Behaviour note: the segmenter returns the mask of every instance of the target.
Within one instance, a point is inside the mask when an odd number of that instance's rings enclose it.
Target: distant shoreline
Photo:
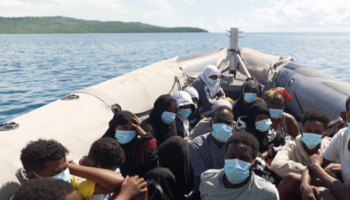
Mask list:
[[[155,26],[138,22],[121,22],[117,21],[111,22],[91,21],[71,18],[65,17],[26,17],[10,18],[0,17],[0,35],[9,34],[79,34],[96,34],[101,33],[105,34],[112,33],[208,33],[208,31],[200,28],[188,27],[175,27],[169,28],[165,27]]]

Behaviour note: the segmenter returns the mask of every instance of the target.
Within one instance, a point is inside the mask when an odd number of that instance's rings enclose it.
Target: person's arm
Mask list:
[[[279,151],[278,152],[273,161],[272,160],[271,168],[274,172],[283,177],[285,177],[287,174],[292,172],[300,174],[301,171],[306,169],[306,166],[303,165],[290,159],[290,153],[294,150],[291,148],[297,148],[294,146],[290,146],[285,148],[284,148]]]
[[[284,113],[286,122],[286,126],[288,127],[289,133],[293,138],[296,138],[300,133],[299,129],[300,130],[299,126],[297,122],[293,116],[287,113]]]
[[[350,185],[345,185],[345,184],[329,175],[321,166],[323,159],[322,155],[318,154],[316,154],[310,157],[310,163],[309,167],[322,182],[325,187],[332,191],[332,192],[337,198],[338,199],[347,200],[345,199],[350,199]]]
[[[124,179],[121,175],[118,174],[113,171],[104,169],[89,167],[81,166],[68,163],[68,166],[71,174],[80,177],[84,178],[93,182],[95,182],[96,186],[95,184],[94,194],[106,194],[111,193],[119,189]]]
[[[156,167],[157,167],[158,156],[158,152],[156,143],[155,139],[151,139],[143,142],[141,146],[141,151],[140,162],[143,167],[144,167],[145,171],[149,171]]]
[[[318,188],[310,185],[311,179],[309,173],[309,171],[306,167],[306,169],[302,171],[301,184],[299,190],[300,188],[301,195],[303,200],[316,200],[319,192],[318,193]]]
[[[342,167],[341,169],[341,164],[333,163],[330,164],[326,167],[323,169],[329,174],[330,174],[334,172],[339,173],[341,173]]]
[[[216,95],[218,98],[219,100],[219,98],[224,99],[225,99],[225,94],[222,88],[219,86],[219,90],[217,94]]]
[[[203,172],[207,170],[207,166],[206,166],[203,158],[200,151],[200,148],[205,148],[205,147],[197,145],[197,140],[202,138],[195,138],[191,143],[189,147],[190,159],[191,165],[193,169],[193,173],[197,184],[195,189],[198,190],[198,189],[200,182],[200,177]],[[210,137],[209,135],[208,137]],[[197,190],[196,192],[198,192]]]

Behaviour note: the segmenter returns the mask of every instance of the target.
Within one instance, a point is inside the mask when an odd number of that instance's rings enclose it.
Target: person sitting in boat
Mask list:
[[[258,140],[248,133],[241,132],[231,135],[227,141],[226,144],[224,157],[222,159],[225,163],[222,169],[210,169],[201,174],[200,196],[202,200],[227,200],[231,199],[244,200],[275,200],[279,199],[278,192],[275,186],[257,175],[252,171],[257,167],[258,161],[256,160],[259,148]]]
[[[350,97],[348,97],[345,103],[345,110],[340,113],[340,117],[337,119],[331,122],[330,123],[325,131],[325,133],[327,136],[332,138],[339,130],[347,127],[350,122]]]
[[[189,157],[189,146],[187,142],[182,138],[178,136],[175,136],[170,138],[161,145],[158,149],[159,167],[152,170],[145,175],[145,179],[148,183],[152,182],[154,184],[158,186],[153,189],[150,188],[148,192],[149,200],[160,200],[164,199],[169,200],[186,200],[185,195],[187,195],[192,191],[194,182],[193,181],[193,173],[191,169]],[[157,188],[160,188],[161,193]]]
[[[13,200],[46,200],[50,199],[63,200],[79,200],[79,195],[75,192],[75,188],[72,185],[65,181],[58,179],[44,178],[40,179],[38,178],[33,180],[25,182],[18,188],[14,196],[13,195]]]
[[[30,142],[21,152],[20,158],[25,171],[20,174],[23,175],[22,180],[30,182],[32,180],[38,178],[49,178],[60,179],[70,183],[75,188],[80,200],[93,198],[93,195],[100,194],[109,194],[114,192],[120,190],[124,178],[120,175],[110,170],[89,167],[85,167],[73,164],[67,162],[66,156],[69,151],[61,144],[53,140],[40,140]],[[76,176],[88,179],[81,183],[77,181]]]
[[[299,187],[295,188],[293,187],[299,184],[300,186],[301,176],[302,172],[307,168],[308,160],[312,155],[324,150],[329,144],[332,138],[326,137],[322,137],[324,133],[325,129],[329,123],[329,119],[328,114],[323,111],[314,109],[312,110],[307,110],[302,118],[303,131],[302,135],[297,136],[295,139],[288,142],[283,147],[277,154],[271,165],[271,169],[285,179],[280,183],[278,188],[280,193],[280,199],[288,199],[293,196],[297,196],[301,197],[300,195]]]
[[[177,107],[178,111],[176,117],[176,123],[177,135],[182,137],[183,138],[188,136],[190,132],[190,127],[188,117],[193,114],[194,114],[196,109],[191,97],[187,92],[183,91],[178,91],[173,94],[173,98],[175,99],[177,103]]]
[[[198,104],[200,116],[206,116],[208,112],[212,111],[212,106],[214,102],[221,98],[223,99],[225,98],[225,94],[223,90],[220,86],[218,80],[219,73],[217,67],[216,67],[212,65],[207,65],[204,70],[198,77],[199,78],[195,79],[192,85],[197,91],[199,95],[199,100]]]
[[[261,86],[256,82],[252,79],[247,79],[244,83],[241,88],[241,94],[239,98],[234,104],[233,108],[234,120],[236,121],[240,118],[238,117],[247,116],[248,114],[249,108],[255,103],[259,102],[263,102],[264,100],[260,98],[261,94]]]
[[[156,142],[152,135],[152,134],[145,132],[140,126],[139,120],[135,115],[128,111],[120,111],[115,114],[112,119],[109,123],[109,127],[105,134],[101,137],[103,138],[107,137],[115,139],[119,143],[123,150],[125,154],[125,161],[120,167],[121,174],[125,177],[128,176],[133,176],[137,175],[143,177],[145,173],[157,166],[157,158],[158,160]]]
[[[105,138],[101,138],[93,143],[87,156],[84,156],[80,159],[73,163],[81,166],[85,166],[105,169],[112,170],[121,175],[119,168],[125,161],[125,154],[122,148],[118,142],[114,139],[107,137]],[[100,200],[109,199],[110,195],[108,194],[101,194],[99,195],[94,195],[93,200]],[[87,179],[76,177],[78,182],[82,182]]]
[[[212,131],[211,123],[212,117],[207,117],[203,119],[202,119],[191,131],[188,137],[184,138],[188,141],[191,142],[192,139],[201,135],[208,133]],[[222,99],[220,99],[214,103],[212,108],[214,112],[214,110],[224,107],[229,108],[227,109],[232,110],[232,105],[229,101]],[[233,122],[234,124],[236,123],[234,122]]]
[[[293,116],[285,112],[284,111],[286,105],[290,100],[291,102],[291,97],[287,91],[282,87],[277,87],[265,92],[265,100],[269,108],[270,115],[272,123],[274,123],[270,126],[277,132],[282,134],[293,136],[291,137],[296,138],[300,133],[299,127],[297,122]]]
[[[255,136],[259,142],[259,151],[264,159],[268,160],[274,158],[279,148],[284,145],[285,141],[285,135],[275,131],[271,126],[272,124],[270,117],[270,113],[266,103],[264,102],[259,102],[254,104],[249,108],[249,112],[248,116],[241,117],[235,126],[236,130],[240,132],[242,131],[246,131]]]
[[[190,159],[195,179],[195,185],[192,198],[199,199],[199,189],[200,177],[202,173],[209,169],[221,169],[224,164],[223,159],[222,159],[225,153],[226,142],[228,138],[231,134],[233,126],[233,117],[232,110],[225,107],[221,107],[213,111],[212,123],[212,131],[205,134],[199,136],[195,138],[191,141],[189,149],[190,155]]]
[[[300,189],[302,192],[302,196],[311,199],[316,199],[339,200],[349,199],[350,193],[350,123],[347,128],[342,128],[339,132],[335,134],[327,148],[322,152],[313,155],[309,158],[308,163],[307,169],[303,171],[301,180]],[[322,183],[323,187],[316,187],[310,184],[310,179],[309,171],[317,177]],[[342,180],[338,178],[335,178],[332,172],[341,172],[342,176]],[[331,164],[338,160],[339,159],[341,164]],[[320,191],[315,193],[311,191]]]
[[[142,122],[141,126],[143,130],[145,130],[148,135],[151,134],[156,140],[157,147],[158,146],[171,137],[177,135],[176,123],[175,121],[177,110],[177,105],[176,101],[172,96],[167,94],[168,95],[162,95],[156,99],[153,109],[150,114],[148,118]]]
[[[196,126],[199,121],[200,121],[200,117],[199,113],[198,108],[199,95],[197,91],[194,87],[189,86],[184,89],[185,92],[189,93],[191,97],[196,109],[195,113],[189,116],[188,118],[190,126],[190,130],[191,129]]]

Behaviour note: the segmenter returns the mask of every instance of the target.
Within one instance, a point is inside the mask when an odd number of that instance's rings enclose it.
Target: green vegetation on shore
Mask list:
[[[168,28],[156,26],[145,24],[138,22],[123,22],[115,21],[111,22],[91,21],[77,19],[65,17],[30,17],[12,18],[8,18],[0,17],[0,34],[39,34],[62,33],[150,33],[173,32],[209,32],[203,29],[188,27],[180,27]]]

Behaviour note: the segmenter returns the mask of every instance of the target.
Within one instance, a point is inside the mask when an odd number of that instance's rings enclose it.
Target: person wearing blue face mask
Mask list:
[[[191,166],[192,166],[195,179],[195,186],[193,191],[193,195],[195,199],[199,199],[199,191],[200,175],[205,171],[209,169],[220,169],[223,167],[224,163],[222,159],[225,151],[225,143],[232,131],[233,123],[233,117],[231,109],[224,107],[220,107],[214,111],[211,123],[212,131],[208,133],[199,136],[195,138],[191,141],[189,149],[190,155]]]
[[[194,113],[195,114],[190,115],[188,118],[190,126],[190,130],[191,129],[197,125],[200,120],[200,116],[198,107],[199,95],[197,91],[194,87],[189,86],[185,88],[184,91],[188,93],[191,97],[196,109]]]
[[[50,178],[59,179],[71,184],[75,188],[80,200],[85,199],[91,199],[96,194],[108,194],[120,189],[124,178],[121,176],[110,170],[106,170],[97,168],[85,167],[69,163],[67,161],[66,155],[68,154],[68,150],[61,144],[53,140],[43,140],[31,141],[24,149],[22,149],[20,158],[24,169],[17,177],[21,177],[21,181],[30,181],[39,178]],[[87,179],[86,181],[80,183],[76,179],[77,176]],[[26,177],[22,177],[23,173]]]
[[[311,191],[306,189],[308,189],[313,187],[309,181],[310,177],[308,171],[309,170],[318,178],[322,181],[323,185],[326,189],[322,190],[328,192],[329,197],[323,199],[348,199],[350,195],[350,124],[348,123],[346,127],[340,130],[335,134],[327,148],[321,153],[315,154],[311,156],[309,160],[308,169],[302,174],[302,178],[301,187],[302,191]],[[335,171],[341,172],[343,181],[340,179],[330,174]],[[350,109],[350,98],[348,98],[346,106],[346,112],[349,113]],[[339,158],[341,165],[334,164]],[[316,189],[321,190],[321,188],[319,187]]]
[[[255,136],[259,142],[259,151],[265,159],[273,159],[277,151],[277,147],[283,146],[285,142],[285,135],[277,132],[271,127],[272,123],[270,117],[270,113],[266,103],[264,102],[258,102],[251,106],[249,110],[249,115],[245,117],[240,118],[242,122],[237,122],[235,128],[240,131],[246,131]],[[244,122],[244,125],[241,123]],[[237,126],[240,124],[240,127]]]
[[[176,100],[170,95],[166,94],[167,95],[162,95],[156,99],[153,109],[149,115],[149,118],[143,121],[141,125],[142,129],[145,130],[148,135],[152,135],[156,140],[157,147],[159,146],[165,141],[171,137],[177,135],[176,123],[175,121],[176,115],[178,111]]]
[[[285,145],[277,154],[271,165],[271,169],[275,172],[282,177],[284,177],[283,181],[279,184],[278,189],[280,193],[280,199],[288,199],[293,196],[297,196],[301,197],[301,192],[300,194],[299,188],[295,188],[296,185],[300,185],[301,177],[302,172],[307,168],[309,158],[314,154],[317,154],[320,150],[322,151],[327,148],[332,139],[328,137],[322,137],[326,128],[328,125],[330,120],[327,113],[321,110],[312,109],[314,110],[307,110],[304,114],[301,120],[303,127],[302,134],[296,137],[295,140],[292,140],[285,144]]]
[[[148,133],[140,127],[140,123],[137,117],[132,113],[128,111],[119,111],[114,115],[112,119],[109,123],[109,127],[105,134],[102,136],[103,138],[108,137],[116,140],[120,145],[124,151],[125,161],[119,168],[121,173],[124,177],[129,176],[133,176],[137,175],[142,177],[146,173],[156,167],[157,163],[157,149],[156,142],[152,134]]]
[[[265,92],[265,98],[267,105],[268,105],[272,123],[272,127],[275,131],[285,135],[288,136],[295,138],[300,134],[299,127],[297,122],[293,116],[289,114],[284,112],[285,107],[287,103],[291,101],[291,97],[287,91],[283,88],[281,87],[277,87]]]
[[[178,91],[173,94],[173,98],[176,100],[178,108],[178,112],[176,116],[176,121],[177,135],[183,138],[187,137],[189,135],[190,131],[190,126],[189,122],[188,117],[194,113],[196,109],[191,97],[187,92],[183,91]]]
[[[206,113],[211,111],[212,106],[216,100],[221,99],[225,99],[225,94],[219,83],[219,72],[217,67],[213,65],[207,65],[205,68],[198,77],[198,78],[193,81],[192,85],[197,91],[199,95],[198,107],[200,112],[200,116],[206,115],[208,114]]]
[[[278,192],[274,185],[262,178],[254,174],[253,170],[257,167],[258,161],[256,160],[259,147],[258,141],[253,136],[246,132],[240,132],[242,133],[237,133],[230,136],[226,143],[225,152],[223,159],[225,163],[223,169],[210,169],[201,174],[200,196],[202,200],[218,200],[216,199],[225,200],[233,199],[242,200],[279,200]]]
[[[254,104],[258,102],[263,102],[264,100],[260,98],[261,94],[261,86],[256,82],[252,79],[247,79],[242,86],[241,90],[241,94],[239,98],[235,103],[233,107],[234,120],[237,121],[240,117],[247,116],[248,114],[249,108]]]

